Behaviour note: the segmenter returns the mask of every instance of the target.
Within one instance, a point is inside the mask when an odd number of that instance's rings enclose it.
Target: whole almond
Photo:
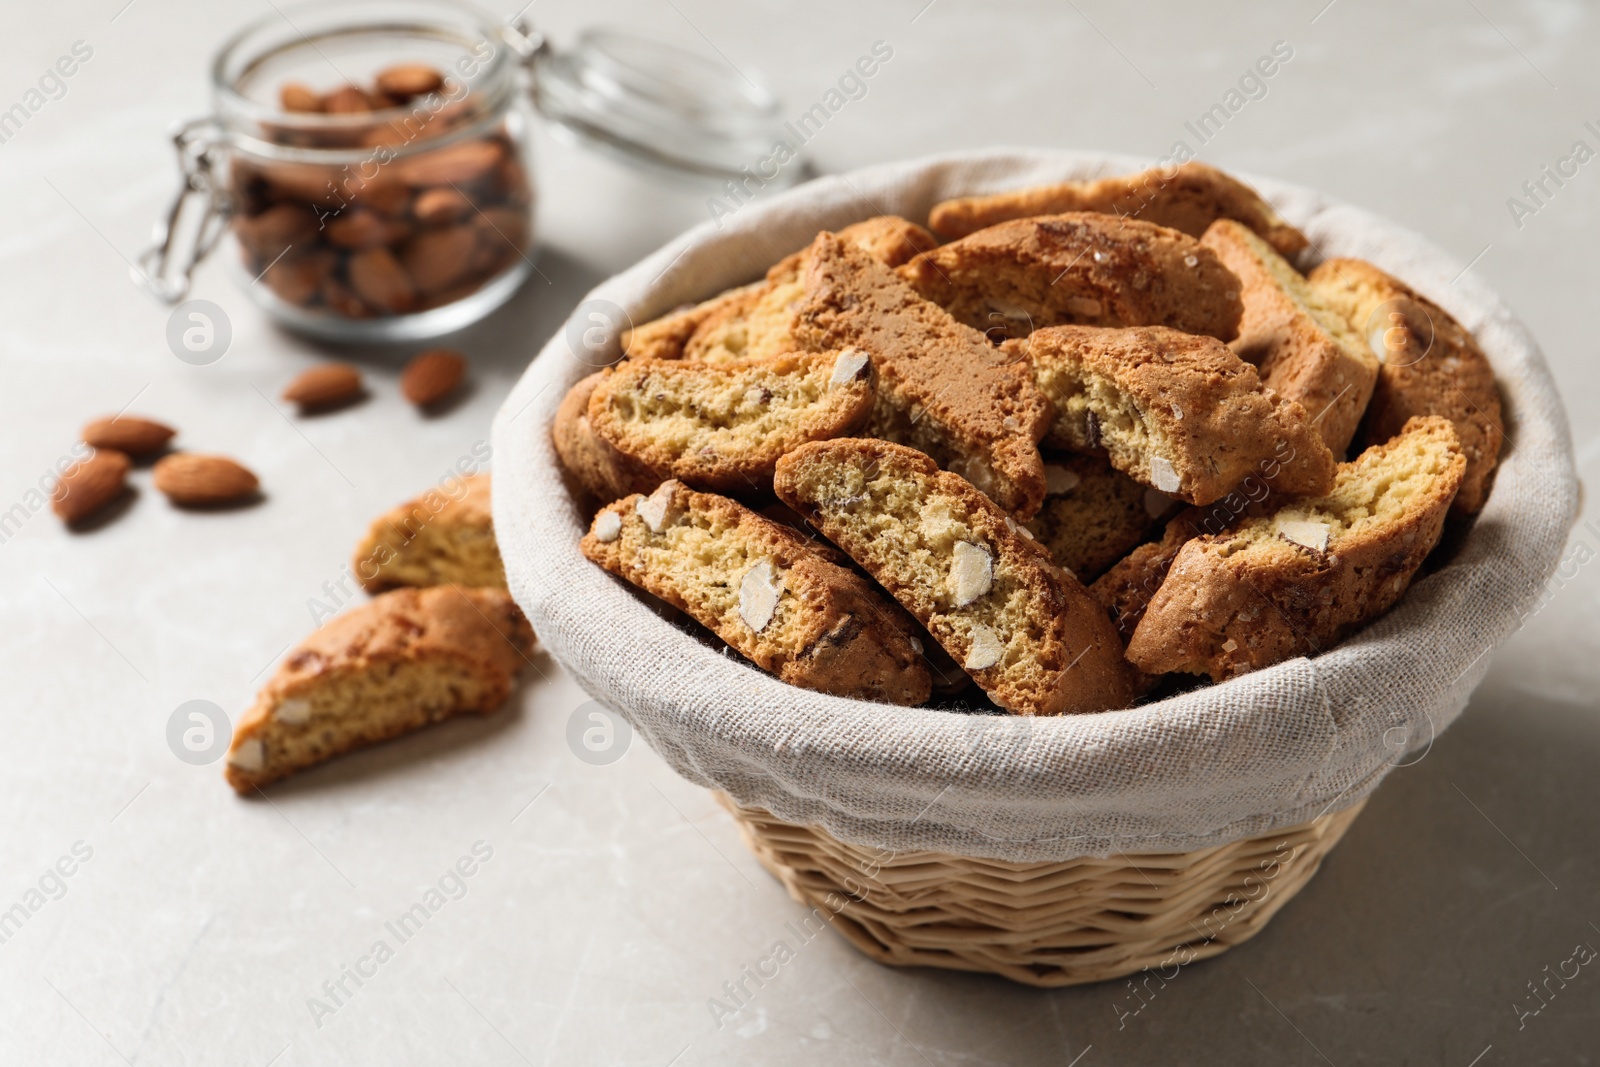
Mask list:
[[[143,455],[160,451],[176,433],[174,429],[155,421],[134,416],[123,415],[96,419],[82,429],[82,440],[96,449],[109,449],[132,455]]]
[[[460,282],[468,272],[477,241],[473,227],[466,225],[454,225],[421,231],[405,245],[400,256],[402,264],[419,290],[428,296],[444,291]]]
[[[473,208],[471,203],[463,194],[449,187],[435,187],[419,193],[412,207],[413,212],[420,221],[430,224],[457,220],[471,214]]]
[[[287,111],[307,113],[321,112],[323,108],[320,96],[313,90],[301,83],[289,82],[280,87],[280,105]]]
[[[357,86],[347,84],[325,94],[321,97],[321,110],[331,114],[340,114],[363,113],[373,110],[371,99],[367,93]]]
[[[404,64],[387,68],[376,75],[375,84],[378,91],[392,97],[404,99],[436,91],[444,85],[443,75],[436,69],[424,64]]]
[[[52,511],[69,525],[82,521],[122,495],[126,486],[125,480],[132,463],[126,454],[109,448],[100,448],[87,458],[68,468],[58,480],[53,492]]]
[[[350,282],[357,295],[367,304],[388,313],[402,313],[412,310],[417,300],[416,288],[405,270],[388,248],[375,247],[351,256],[347,264],[347,271]]]
[[[177,453],[164,457],[153,466],[154,486],[176,504],[186,506],[203,506],[236,503],[255,495],[260,483],[254,474],[234,460],[222,456],[187,453]]]
[[[420,407],[426,407],[440,401],[456,389],[465,375],[466,359],[458,352],[446,349],[434,349],[419,354],[406,365],[400,380],[401,390],[406,399]]]
[[[298,375],[283,391],[283,399],[295,403],[303,410],[314,410],[339,405],[358,397],[363,389],[362,377],[355,367],[342,363],[329,363],[310,368]]]

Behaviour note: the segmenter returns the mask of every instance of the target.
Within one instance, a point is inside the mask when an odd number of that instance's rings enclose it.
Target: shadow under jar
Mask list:
[[[262,20],[224,46],[213,68],[216,115],[205,155],[216,206],[235,242],[244,288],[268,312],[292,328],[340,340],[402,340],[431,336],[468,325],[508,298],[531,269],[534,191],[526,156],[529,117],[520,55],[508,30],[470,9],[435,3],[354,3],[294,9]]]

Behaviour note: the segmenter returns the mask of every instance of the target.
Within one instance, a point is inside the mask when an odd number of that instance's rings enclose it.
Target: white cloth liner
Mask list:
[[[1302,658],[1133,710],[1034,720],[878,705],[799,690],[706,646],[657,616],[622,582],[583,559],[576,545],[587,524],[565,490],[548,432],[566,389],[595,368],[568,349],[573,324],[549,340],[494,421],[494,519],[512,591],[551,653],[591,695],[622,714],[681,775],[794,823],[819,824],[841,840],[895,850],[926,849],[1013,861],[1060,861],[1087,855],[1192,850],[1297,824],[1357,802],[1453,721],[1488,668],[1489,650],[1515,630],[1557,564],[1579,502],[1567,420],[1543,358],[1525,329],[1479,279],[1418,235],[1312,190],[1246,177],[1310,238],[1317,253],[1368,258],[1438,303],[1473,331],[1497,369],[1511,438],[1489,503],[1450,563],[1419,581],[1391,613],[1317,659]],[[1146,160],[1089,153],[993,150],[926,158],[822,178],[689,232],[590,294],[619,304],[636,323],[759,277],[772,262],[807,244],[816,232],[885,213],[925,222],[932,204],[952,196],[1139,170]]]

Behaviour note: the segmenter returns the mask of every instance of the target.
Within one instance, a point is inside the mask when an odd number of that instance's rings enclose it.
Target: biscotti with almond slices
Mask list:
[[[1191,161],[1178,165],[1085,181],[1070,181],[992,194],[956,198],[936,204],[929,219],[932,230],[946,239],[956,239],[1011,219],[1089,210],[1161,225],[1198,238],[1219,218],[1235,219],[1266,240],[1283,256],[1293,259],[1309,245],[1303,233],[1288,223],[1250,186],[1207,164]]]
[[[403,734],[455,715],[492,713],[506,700],[519,669],[531,659],[535,634],[506,590],[437,586],[423,589],[403,588],[388,592],[326,623],[292,651],[236,726],[226,760],[225,777],[240,795],[349,751]]]
[[[865,350],[849,347],[829,352],[796,352],[763,360],[721,365],[677,360],[626,360],[607,371],[594,387],[586,416],[599,439],[662,479],[676,477],[700,489],[765,493],[776,459],[805,442],[845,435],[864,424],[874,408],[873,361]]]
[[[1381,360],[1377,383],[1353,445],[1359,450],[1391,439],[1414,416],[1439,415],[1452,420],[1468,467],[1452,507],[1452,513],[1463,518],[1478,513],[1487,499],[1505,435],[1500,396],[1489,361],[1472,335],[1444,310],[1372,264],[1358,259],[1334,258],[1319,264],[1308,277],[1312,289],[1340,311]]]
[[[852,244],[825,231],[808,251],[804,280],[806,296],[797,310],[795,332],[803,347],[813,350],[859,349],[870,353],[878,372],[877,399],[865,434],[917,448],[945,468],[962,476],[1020,521],[1031,517],[1044,499],[1043,463],[1037,445],[1049,424],[1051,405],[1037,389],[1027,360],[998,350],[981,333],[956,321],[943,309],[919,296],[895,273]]]
[[[620,451],[595,432],[588,416],[589,403],[598,385],[606,376],[606,371],[599,371],[582,379],[571,388],[558,407],[552,426],[552,441],[560,464],[593,506],[636,492],[649,492],[664,479],[643,464]]]
[[[1106,615],[1078,581],[1055,564],[989,497],[916,450],[879,440],[843,439],[804,446],[780,460],[774,482],[779,498],[806,517],[911,612],[998,705],[1019,714],[1038,716],[1126,707],[1136,695],[1139,682],[1122,655],[1121,642]]]
[[[470,587],[506,587],[505,571],[493,530],[489,474],[482,473],[451,481],[397,507],[375,520],[355,551],[352,568],[364,589],[373,593],[400,586],[421,587],[452,584]]]
[[[1319,296],[1302,276],[1265,241],[1239,223],[1224,218],[1211,226],[1202,240],[1240,280],[1244,309],[1238,335],[1230,346],[1242,358],[1258,367],[1265,386],[1299,403],[1306,409],[1335,458],[1344,458],[1375,387],[1379,366],[1377,357],[1341,313]]]
[[[790,684],[836,695],[904,705],[922,704],[931,694],[931,683],[914,624],[856,573],[826,560],[795,531],[723,496],[694,492],[675,480],[663,483],[649,496],[632,495],[598,512],[580,545],[585,557],[690,615],[753,663]]]
[[[1029,359],[1040,391],[1052,401],[1056,414],[1045,442],[1055,447],[1107,455],[1112,466],[1148,486],[1201,506],[1220,499],[1270,461],[1279,464],[1275,485],[1282,492],[1319,494],[1331,488],[1335,462],[1301,405],[1265,390],[1256,370],[1217,340],[1161,327],[1120,329],[1068,326],[1044,329],[1002,346]]]
[[[956,319],[998,341],[1056,325],[1163,326],[1229,341],[1237,335],[1242,311],[1239,282],[1214,253],[1189,236],[1159,225],[1110,215],[1082,212],[1006,221],[918,256],[898,271],[918,293],[949,311]]]
[[[1150,674],[1178,672],[1206,675],[1217,682],[1297,656],[1319,654],[1391,607],[1403,595],[1420,565],[1439,540],[1446,514],[1463,478],[1465,462],[1451,421],[1437,416],[1413,418],[1399,435],[1340,466],[1334,489],[1323,497],[1270,505],[1265,513],[1244,517],[1222,533],[1197,536],[1184,543],[1128,643],[1128,660]]]
[[[769,357],[794,350],[791,328],[795,300],[799,299],[805,255],[804,249],[784,258],[768,270],[764,280],[724,292],[700,304],[679,310],[623,334],[623,352],[630,358],[679,358],[716,362]],[[924,251],[937,247],[938,240],[921,226],[896,216],[877,216],[842,228],[839,237],[863,249],[868,255],[890,267],[898,267]]]

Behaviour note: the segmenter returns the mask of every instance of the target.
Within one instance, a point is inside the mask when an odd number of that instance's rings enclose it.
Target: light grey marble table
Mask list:
[[[206,62],[216,41],[273,4],[105,0],[8,9],[0,108],[8,107],[79,40],[94,54],[0,149],[0,512],[25,499],[91,416],[132,406],[181,427],[183,445],[238,455],[263,477],[265,502],[236,513],[180,514],[147,486],[116,521],[73,535],[42,510],[0,543],[0,907],[40,903],[0,944],[0,1064],[808,1064],[1587,1064],[1600,1055],[1600,967],[1531,995],[1582,943],[1600,947],[1600,564],[1600,510],[1591,502],[1573,544],[1575,574],[1503,649],[1465,716],[1420,762],[1392,774],[1310,887],[1251,944],[1185,971],[1146,1004],[1119,983],[1046,994],[986,978],[880,969],[829,933],[810,942],[732,1019],[714,1022],[706,1002],[782,937],[801,910],[756,864],[709,796],[677,779],[641,744],[605,768],[580,763],[565,743],[568,719],[586,697],[544,657],[502,715],[440,727],[302,776],[252,803],[235,800],[212,767],[180,763],[165,741],[168,716],[185,700],[210,699],[236,715],[341,573],[354,538],[374,514],[429,484],[481,438],[512,380],[587,288],[670,235],[657,205],[608,195],[558,145],[541,145],[543,271],[496,317],[456,339],[474,358],[474,391],[444,416],[420,420],[395,394],[399,351],[361,351],[375,397],[337,416],[291,421],[274,399],[285,380],[329,351],[269,326],[213,263],[195,293],[226,308],[235,333],[227,357],[206,368],[179,363],[164,344],[166,311],[129,285],[128,268],[174,183],[167,126],[205,109]],[[1317,186],[1421,230],[1497,288],[1541,342],[1567,397],[1585,475],[1600,469],[1600,360],[1595,359],[1594,293],[1600,280],[1600,162],[1531,199],[1523,188],[1584,143],[1600,149],[1600,12],[1580,2],[1480,0],[1409,6],[1348,0],[1269,5],[963,4],[955,0],[718,6],[703,0],[538,1],[528,13],[564,43],[584,24],[613,23],[696,47],[768,77],[797,110],[817,99],[874,40],[891,42],[894,58],[809,146],[821,171],[964,146],[1035,144],[1165,154],[1181,138],[1209,161]],[[1280,40],[1294,56],[1202,146],[1187,128]],[[488,860],[403,944],[386,927],[475,849]],[[381,965],[361,962],[381,938],[395,951]]]

